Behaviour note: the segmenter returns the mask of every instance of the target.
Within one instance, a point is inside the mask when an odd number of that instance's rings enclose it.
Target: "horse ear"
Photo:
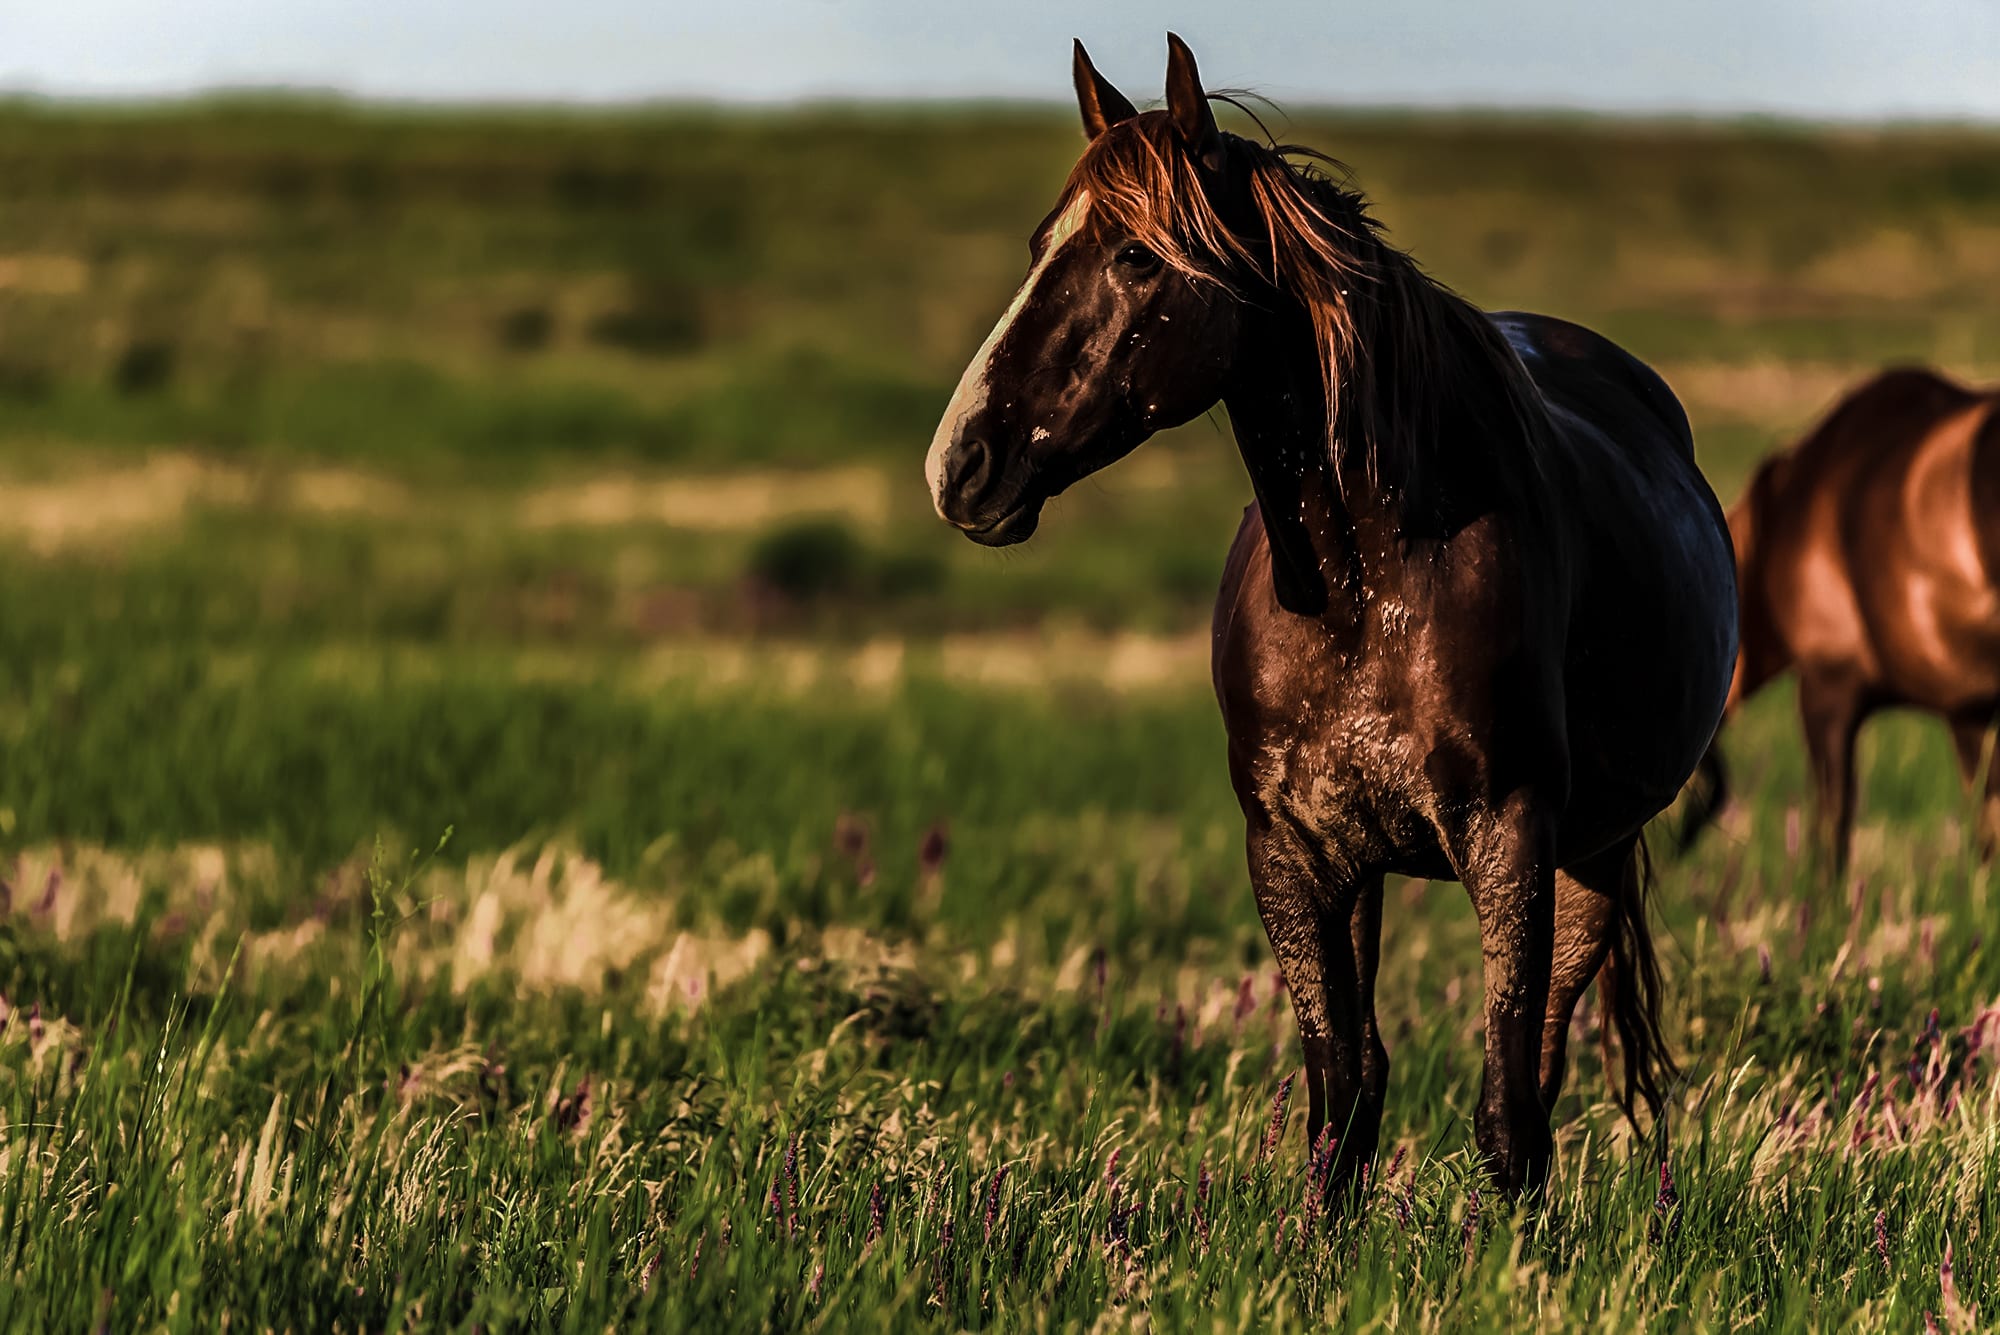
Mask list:
[[[1201,81],[1193,53],[1178,35],[1170,32],[1167,36],[1169,55],[1166,83],[1167,105],[1171,120],[1184,146],[1196,157],[1212,168],[1219,166],[1219,160],[1213,160],[1220,143],[1217,125]]]
[[[1073,79],[1086,134],[1089,139],[1095,139],[1113,125],[1135,116],[1137,112],[1132,103],[1095,69],[1080,39],[1074,40]]]

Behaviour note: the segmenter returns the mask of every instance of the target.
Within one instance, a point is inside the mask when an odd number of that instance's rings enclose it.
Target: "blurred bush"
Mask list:
[[[522,306],[507,312],[498,323],[498,338],[503,347],[516,352],[528,352],[539,351],[548,345],[554,329],[554,315],[544,306]]]
[[[128,396],[150,394],[164,389],[172,380],[176,363],[176,349],[172,342],[163,338],[142,338],[131,341],[118,359],[112,371],[112,381],[119,393]]]
[[[945,582],[945,568],[935,549],[888,553],[869,546],[846,521],[830,517],[809,517],[774,526],[758,537],[748,550],[744,572],[754,586],[797,605],[835,598],[907,599],[935,591]]]
[[[637,285],[626,304],[598,316],[590,326],[591,337],[599,343],[643,355],[657,356],[691,351],[702,343],[702,323],[699,294],[690,286],[665,282],[647,282]]]
[[[854,592],[859,585],[867,558],[862,544],[848,525],[833,519],[809,519],[777,527],[759,538],[749,551],[745,573],[763,585],[787,598],[807,602],[825,595]]]

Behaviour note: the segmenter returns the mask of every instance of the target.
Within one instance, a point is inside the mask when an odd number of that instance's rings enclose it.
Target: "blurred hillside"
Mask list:
[[[335,104],[222,102],[145,110],[93,110],[26,103],[0,111],[0,440],[17,462],[42,448],[161,446],[221,455],[298,456],[402,467],[462,460],[484,473],[577,457],[706,466],[915,459],[960,366],[1021,274],[1026,235],[1051,201],[1079,144],[1067,110],[975,109],[726,114],[690,110],[571,115],[364,110]],[[1966,370],[2000,359],[2000,137],[1975,134],[1304,115],[1279,133],[1348,160],[1399,242],[1480,304],[1546,310],[1597,325],[1661,367],[1690,404],[1728,490],[1740,455],[1797,426],[1848,378],[1884,359],[1939,360]]]

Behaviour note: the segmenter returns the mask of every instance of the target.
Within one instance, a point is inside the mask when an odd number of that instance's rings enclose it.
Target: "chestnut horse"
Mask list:
[[[1031,536],[1045,500],[1164,429],[1225,403],[1255,496],[1228,557],[1214,620],[1212,661],[1257,906],[1291,991],[1307,1065],[1310,1137],[1338,1135],[1336,1179],[1347,1182],[1375,1150],[1389,1063],[1372,1004],[1386,873],[1461,880],[1477,912],[1484,958],[1484,1073],[1475,1122],[1479,1150],[1509,1192],[1544,1179],[1572,1007],[1609,957],[1609,1006],[1625,1051],[1625,1102],[1637,1091],[1658,1112],[1670,1061],[1658,1032],[1658,973],[1643,902],[1641,828],[1674,797],[1712,739],[1735,656],[1734,572],[1721,509],[1696,468],[1686,416],[1659,376],[1595,333],[1545,316],[1483,313],[1434,282],[1381,236],[1361,197],[1312,167],[1315,155],[1220,133],[1189,50],[1171,35],[1166,109],[1140,114],[1075,50],[1076,87],[1089,144],[1033,241],[1029,276],[960,381],[927,462],[937,512],[977,542],[999,546]]]
[[[1976,393],[1926,369],[1888,370],[1855,390],[1794,448],[1764,460],[1729,515],[1739,571],[1742,652],[1726,704],[1729,712],[1787,668],[1797,671],[1799,705],[1814,783],[1816,842],[1834,872],[1845,866],[1855,799],[1854,750],[1859,728],[1870,712],[1909,705],[1941,716],[1950,727],[1965,783],[1975,783],[2000,702],[2000,393]],[[1983,855],[1990,857],[2000,834],[2000,766],[1989,766],[1978,823]],[[1702,765],[1711,792],[1698,795],[1685,839],[1691,839],[1720,801],[1725,776],[1718,749]]]

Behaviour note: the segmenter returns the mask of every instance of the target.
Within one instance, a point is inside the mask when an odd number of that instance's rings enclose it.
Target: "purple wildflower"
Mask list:
[[[858,862],[867,855],[870,844],[870,833],[866,819],[859,814],[849,811],[842,811],[836,819],[834,839],[837,850],[851,861]]]
[[[882,1234],[886,1219],[886,1204],[879,1179],[872,1184],[868,1206],[870,1223],[864,1242],[864,1250],[871,1246]]]
[[[559,1098],[555,1111],[556,1124],[560,1130],[579,1136],[587,1131],[591,1121],[594,1101],[590,1077],[586,1073],[569,1093]]]
[[[787,1236],[795,1235],[798,1225],[798,1203],[800,1195],[797,1169],[799,1148],[797,1132],[789,1138],[783,1161],[783,1169],[785,1185],[785,1216],[784,1220]]]
[[[948,825],[940,819],[929,827],[922,839],[918,852],[920,874],[927,880],[933,880],[939,876],[949,851]]]
[[[1270,1120],[1258,1156],[1259,1163],[1270,1157],[1275,1151],[1280,1141],[1284,1127],[1287,1103],[1294,1083],[1296,1072],[1285,1075],[1273,1100]]]
[[[1678,1226],[1676,1215],[1679,1199],[1669,1162],[1663,1158],[1659,1170],[1659,1178],[1654,1207],[1654,1215],[1649,1224],[1648,1235],[1651,1242],[1657,1244],[1672,1233]]]
[[[999,1210],[1002,1186],[1009,1167],[1003,1162],[995,1170],[989,1183],[984,1218],[983,1241],[989,1243]]]
[[[1309,1175],[1316,1185],[1323,1185],[1330,1174],[1334,1154],[1338,1144],[1338,1138],[1334,1133],[1332,1126],[1328,1124],[1322,1128],[1309,1163]]]

